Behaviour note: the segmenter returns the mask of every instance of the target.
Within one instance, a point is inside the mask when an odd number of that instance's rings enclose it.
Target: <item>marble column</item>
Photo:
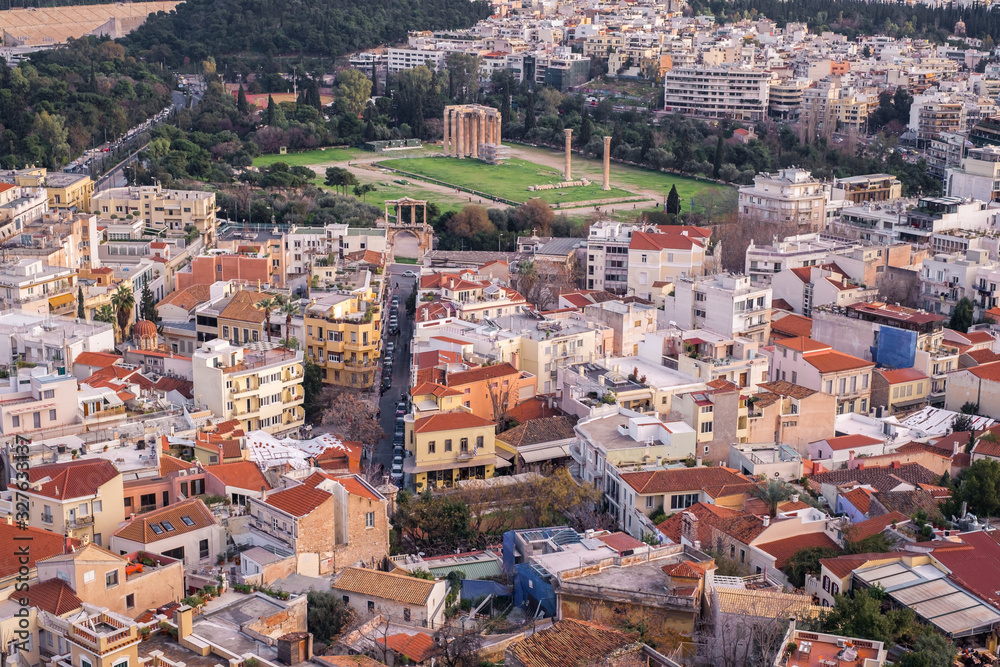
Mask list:
[[[466,127],[464,111],[460,108],[457,112],[458,118],[458,133],[457,131],[458,143],[457,149],[459,159],[464,159],[465,155],[466,142],[465,139]]]
[[[415,213],[416,209],[416,205],[414,204],[410,204],[410,221],[411,225],[415,225],[416,223],[416,217]]]
[[[604,144],[603,167],[603,179],[602,190],[610,190],[610,168],[611,136],[604,136],[603,139]]]
[[[450,155],[457,158],[458,152],[457,146],[458,128],[458,115],[456,110],[452,109],[450,117],[451,130],[450,135]]]
[[[447,106],[444,111],[443,135],[442,148],[442,153],[446,158],[449,154],[449,136],[450,114],[451,114],[450,110]]]
[[[565,181],[572,181],[571,169],[572,129],[564,129],[565,139],[565,155],[564,178]]]
[[[480,139],[479,114],[477,111],[471,114],[470,123],[471,130],[470,135],[471,143],[471,157],[478,160],[478,146]]]
[[[499,114],[495,114],[495,143],[499,146],[502,141],[502,119]]]

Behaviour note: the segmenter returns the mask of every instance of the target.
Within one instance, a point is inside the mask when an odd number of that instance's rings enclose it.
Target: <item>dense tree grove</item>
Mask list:
[[[958,20],[965,21],[967,36],[987,40],[990,49],[1000,36],[1000,15],[987,5],[975,4],[960,6],[955,2],[941,8],[925,4],[885,3],[870,3],[863,0],[797,0],[793,3],[776,0],[695,0],[691,3],[693,12],[711,11],[718,19],[731,20],[746,17],[766,17],[772,19],[782,28],[787,22],[804,22],[812,32],[832,31],[844,34],[852,39],[860,35],[886,34],[892,37],[921,37],[940,43],[946,42]]]
[[[176,67],[214,57],[219,66],[247,62],[249,57],[258,57],[263,60],[289,54],[334,57],[356,50],[405,39],[409,29],[436,30],[467,27],[490,14],[488,3],[462,0],[418,0],[411,2],[396,0],[372,0],[362,3],[344,0],[187,0],[169,14],[162,13],[142,26],[126,38],[125,43],[130,48],[147,55],[149,60]]]
[[[168,105],[170,100],[170,83],[155,68],[128,56],[122,46],[112,41],[90,37],[71,41],[66,47],[33,53],[28,61],[16,67],[10,67],[0,58],[0,168],[14,168],[33,164],[55,169],[60,168],[88,147],[116,137]]]

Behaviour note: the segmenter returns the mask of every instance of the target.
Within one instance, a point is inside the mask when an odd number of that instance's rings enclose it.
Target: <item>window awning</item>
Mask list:
[[[526,463],[532,463],[570,457],[569,444],[555,445],[539,449],[531,450],[522,450],[518,453]]]
[[[70,293],[49,297],[49,303],[51,308],[57,308],[74,301],[76,297],[71,293]]]

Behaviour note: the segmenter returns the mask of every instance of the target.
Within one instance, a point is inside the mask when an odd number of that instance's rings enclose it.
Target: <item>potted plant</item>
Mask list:
[[[79,450],[75,449],[74,448],[71,452],[72,459],[77,459],[79,455]]]
[[[225,560],[225,556],[221,553],[217,555],[217,564],[222,565]]]
[[[106,452],[109,450],[109,447],[106,443],[103,448],[103,451]]]
[[[149,640],[151,634],[151,630],[148,626],[144,626],[139,629],[139,634],[141,638],[144,642]]]

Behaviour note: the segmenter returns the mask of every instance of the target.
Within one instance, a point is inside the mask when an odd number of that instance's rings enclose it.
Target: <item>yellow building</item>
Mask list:
[[[495,450],[495,422],[474,415],[464,411],[443,413],[407,421],[405,439],[408,455],[404,462],[404,472],[412,476],[416,490],[420,492],[428,488],[449,488],[457,481],[469,479],[485,479],[493,477],[497,464],[509,465],[506,461],[498,460]]]
[[[97,545],[106,544],[125,516],[122,476],[111,462],[103,459],[96,459],[35,466],[29,468],[29,488],[21,492],[29,498],[29,526],[51,531],[81,540],[86,538]]]
[[[156,186],[113,188],[99,192],[92,198],[90,211],[106,218],[110,217],[125,218],[129,215],[143,219],[146,227],[158,232],[165,231],[168,236],[185,236],[188,225],[194,225],[208,246],[214,245],[216,232],[216,197],[214,192],[187,190],[166,190]]]
[[[13,184],[23,187],[44,187],[47,191],[50,209],[74,209],[80,212],[89,212],[94,185],[89,175],[60,172],[48,173],[45,168],[30,168],[13,172]]]
[[[205,342],[193,355],[193,387],[195,404],[210,410],[223,421],[237,419],[246,431],[263,430],[275,435],[288,432],[304,425],[303,358],[303,352],[280,348],[251,351],[221,339]]]
[[[377,379],[377,367],[381,352],[381,307],[377,304],[374,292],[370,291],[352,294],[335,293],[327,294],[313,301],[304,311],[305,345],[307,357],[319,364],[324,384],[370,388]]]

